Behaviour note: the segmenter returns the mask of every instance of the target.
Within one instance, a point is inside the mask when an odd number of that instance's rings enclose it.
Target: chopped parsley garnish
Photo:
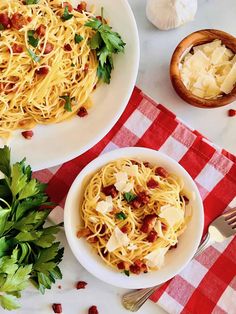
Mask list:
[[[2,23],[1,25],[0,23],[0,30],[4,30],[5,28]]]
[[[29,30],[27,34],[28,34],[28,43],[35,48],[38,46],[39,41],[40,40],[34,37],[35,31],[33,30]]]
[[[133,192],[126,192],[128,193],[124,193],[124,197],[128,203],[136,199],[137,197],[137,195],[132,193]]]
[[[0,304],[4,309],[13,310],[20,307],[17,298],[21,298],[21,292],[32,282],[42,294],[46,289],[50,289],[56,279],[61,279],[62,275],[58,265],[62,259],[63,253],[63,248],[59,248],[60,243],[55,241],[60,225],[48,227],[44,227],[45,221],[51,211],[46,207],[54,205],[48,201],[48,197],[45,191],[46,185],[33,178],[31,168],[25,164],[25,159],[12,165],[10,163],[10,149],[6,146],[0,149],[0,170],[5,177],[0,180]]]
[[[124,274],[129,277],[130,276],[130,272],[128,270],[124,270]]]
[[[75,67],[75,64],[73,63],[70,64],[72,65],[70,66]]]
[[[40,61],[40,57],[35,54],[31,49],[27,49],[27,51],[29,55],[35,62],[39,62]]]
[[[28,5],[36,4],[41,0],[25,0],[25,4]]]
[[[72,112],[71,102],[75,99],[74,97],[70,98],[69,96],[61,96],[58,98],[62,99],[66,100],[65,101],[64,109],[69,112]]]
[[[70,14],[69,11],[69,7],[67,6],[64,8],[64,12],[62,16],[61,17],[62,20],[65,21],[71,19],[73,16],[73,14]]]
[[[81,42],[84,38],[80,35],[79,34],[75,34],[74,39],[75,43],[77,44]]]
[[[114,67],[113,64],[113,59],[112,54],[116,54],[120,52],[124,52],[124,46],[126,45],[123,41],[120,35],[116,32],[112,31],[112,29],[109,25],[105,24],[105,21],[102,16],[104,23],[100,20],[96,18],[92,19],[85,24],[85,26],[89,27],[96,31],[94,35],[90,40],[89,44],[91,49],[95,50],[99,61],[99,64],[97,72],[98,78],[102,80],[109,85],[111,77],[111,72]]]
[[[117,219],[124,220],[128,217],[122,212],[120,212],[115,215]]]

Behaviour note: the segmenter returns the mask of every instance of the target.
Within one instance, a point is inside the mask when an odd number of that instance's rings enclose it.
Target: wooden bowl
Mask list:
[[[236,55],[236,38],[229,34],[225,32],[219,30],[209,29],[205,29],[193,33],[188,36],[182,40],[176,48],[172,56],[170,67],[170,76],[172,84],[175,90],[180,97],[187,102],[192,105],[197,107],[206,108],[214,108],[224,106],[236,100],[236,84],[232,91],[228,94],[224,94],[220,97],[216,99],[205,99],[194,95],[187,89],[182,81],[180,74],[180,69],[179,65],[186,52],[191,49],[191,47],[199,45],[206,43],[211,42],[216,39],[221,40],[224,45],[228,48]]]

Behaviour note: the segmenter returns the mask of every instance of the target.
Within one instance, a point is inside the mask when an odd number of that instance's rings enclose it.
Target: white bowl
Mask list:
[[[110,130],[120,117],[128,102],[134,87],[137,75],[139,62],[139,42],[137,26],[131,9],[127,0],[86,0],[90,4],[95,4],[97,10],[96,14],[100,15],[101,7],[104,7],[104,16],[109,19],[111,25],[115,31],[119,32],[126,44],[125,48],[125,52],[114,56],[114,68],[110,85],[101,84],[92,95],[93,106],[89,111],[89,115],[82,119],[77,116],[58,124],[42,125],[37,125],[34,129],[34,135],[30,141],[25,140],[21,134],[21,131],[16,131],[9,144],[12,151],[13,161],[17,161],[26,157],[28,162],[34,171],[54,166],[72,159],[83,153],[89,149],[102,139]],[[74,5],[79,4],[80,0],[73,0]],[[0,146],[3,144],[0,137]]]
[[[165,155],[157,151],[145,148],[131,147],[115,150],[100,156],[91,162],[82,170],[73,183],[67,196],[64,214],[64,219],[66,236],[73,253],[79,262],[92,274],[98,278],[112,285],[124,288],[142,288],[149,287],[163,283],[176,275],[185,267],[192,258],[198,247],[201,239],[204,221],[204,215],[202,201],[198,190],[194,182],[185,169],[172,159]],[[131,158],[135,158],[165,167],[170,172],[174,173],[183,179],[186,191],[195,196],[190,200],[193,210],[193,214],[185,232],[180,236],[177,248],[168,252],[165,259],[165,265],[159,270],[145,274],[126,276],[122,273],[111,268],[105,264],[102,260],[92,249],[85,239],[78,239],[76,236],[78,229],[83,225],[80,217],[79,208],[83,199],[84,190],[89,180],[93,175],[97,171],[106,164],[114,160],[126,157]]]

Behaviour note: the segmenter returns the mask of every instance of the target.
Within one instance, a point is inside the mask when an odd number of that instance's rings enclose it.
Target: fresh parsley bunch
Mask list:
[[[111,77],[111,72],[114,67],[113,62],[113,54],[117,54],[120,52],[124,52],[124,48],[126,44],[123,41],[120,35],[116,32],[112,31],[112,29],[105,21],[103,17],[103,9],[100,19],[94,18],[87,22],[84,26],[91,27],[95,31],[96,31],[94,35],[89,42],[91,49],[95,50],[98,57],[99,63],[97,74],[99,79],[102,79],[105,83],[109,84]]]
[[[58,265],[62,260],[64,249],[59,247],[60,243],[55,241],[55,234],[60,230],[60,225],[53,226],[45,228],[44,224],[50,210],[47,208],[53,204],[48,201],[48,197],[45,191],[46,185],[41,183],[37,180],[32,178],[32,172],[30,166],[25,166],[25,159],[10,166],[10,149],[6,146],[0,149],[0,171],[4,174],[4,178],[0,180],[0,303],[3,308],[9,310],[16,309],[20,307],[16,299],[21,297],[21,291],[25,289],[30,281],[44,294],[45,289],[50,289],[52,284],[57,279],[61,279],[62,275]]]

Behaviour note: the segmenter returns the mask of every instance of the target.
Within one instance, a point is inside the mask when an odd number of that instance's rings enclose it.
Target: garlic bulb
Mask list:
[[[158,28],[162,30],[166,30],[176,28],[181,25],[194,19],[197,9],[197,0],[147,0],[146,13],[148,19],[152,23]]]

